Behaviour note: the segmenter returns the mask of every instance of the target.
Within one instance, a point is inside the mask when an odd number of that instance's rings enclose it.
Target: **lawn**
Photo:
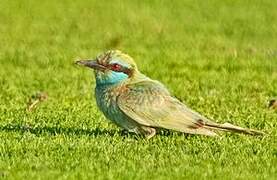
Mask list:
[[[0,179],[277,179],[277,110],[268,108],[268,102],[277,97],[277,0],[237,0],[181,1],[177,0],[129,1],[50,0],[46,1],[26,0],[1,0],[0,5]],[[91,58],[108,49],[119,49],[131,55],[136,61],[141,71],[147,75],[164,83],[175,96],[192,108],[204,115],[219,122],[230,122],[234,124],[264,131],[268,135],[261,137],[225,133],[219,138],[189,135],[163,131],[149,141],[132,134],[123,135],[119,128],[109,122],[97,108],[94,97],[95,80],[91,71],[74,65],[75,60],[81,58]],[[39,92],[47,93],[47,98],[30,111],[26,110],[31,101],[35,101],[35,95]]]

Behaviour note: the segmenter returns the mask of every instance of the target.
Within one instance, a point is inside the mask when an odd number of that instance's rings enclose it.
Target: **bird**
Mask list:
[[[224,131],[235,132],[253,135],[260,135],[264,134],[263,132],[251,129],[241,127],[228,123],[221,124],[209,119],[195,111],[191,109],[184,103],[171,94],[167,88],[161,82],[152,79],[141,73],[132,57],[118,50],[109,50],[100,54],[94,59],[78,60],[74,62],[79,65],[93,69],[96,83],[95,90],[95,97],[98,108],[102,111],[105,117],[110,120],[125,131],[141,135],[147,139],[149,139],[156,135],[157,129],[166,129],[180,132],[188,134],[194,134],[210,136],[219,136],[219,131]]]

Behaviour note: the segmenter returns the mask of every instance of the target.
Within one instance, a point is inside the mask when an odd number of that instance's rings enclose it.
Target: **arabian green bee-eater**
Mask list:
[[[100,55],[94,60],[80,60],[75,63],[94,69],[96,81],[95,96],[98,107],[103,112],[106,117],[119,126],[128,131],[143,135],[148,138],[154,137],[157,128],[162,128],[193,134],[200,134],[210,136],[217,136],[216,130],[237,132],[249,134],[264,134],[261,132],[236,126],[228,123],[220,124],[214,122],[204,117],[198,113],[192,110],[170,94],[166,87],[158,81],[150,79],[139,71],[135,62],[131,57],[117,50],[111,50]]]

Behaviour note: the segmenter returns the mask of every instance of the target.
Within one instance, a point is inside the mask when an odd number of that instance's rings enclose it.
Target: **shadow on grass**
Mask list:
[[[120,131],[112,130],[107,130],[98,128],[92,129],[86,129],[70,127],[66,127],[50,126],[45,126],[41,127],[37,126],[33,126],[14,124],[9,124],[7,125],[0,125],[0,131],[15,132],[23,133],[28,132],[40,136],[38,135],[47,134],[56,135],[60,134],[73,135],[77,135],[100,136],[114,136],[117,134],[119,134],[120,136],[121,132]]]
[[[97,128],[93,129],[87,129],[71,127],[67,127],[49,126],[45,126],[41,127],[37,126],[32,126],[16,124],[9,124],[5,125],[0,125],[0,131],[13,132],[23,133],[28,132],[34,134],[38,136],[45,134],[56,135],[62,134],[69,135],[74,135],[78,136],[82,135],[93,136],[110,136],[112,137],[117,135],[122,136],[126,136],[138,138],[138,135],[122,130],[124,131],[116,130],[109,130]],[[168,130],[162,129],[164,130],[159,130],[157,131],[157,135],[166,136],[170,136],[174,134],[174,132]],[[182,133],[177,133],[180,134]]]

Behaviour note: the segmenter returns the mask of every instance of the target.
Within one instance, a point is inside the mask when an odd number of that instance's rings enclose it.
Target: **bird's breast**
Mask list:
[[[124,128],[129,130],[134,128],[135,124],[132,123],[126,115],[122,112],[118,106],[117,102],[117,98],[120,94],[124,93],[128,90],[126,87],[122,86],[117,86],[119,87],[96,87],[95,92],[95,96],[97,104],[99,108],[104,114],[107,118],[114,122],[118,125]]]
[[[117,105],[116,101],[118,96],[126,91],[128,89],[124,86],[118,86],[113,87],[114,86],[110,87],[96,87],[95,91],[95,95],[98,107],[99,106],[105,108],[113,108]]]

